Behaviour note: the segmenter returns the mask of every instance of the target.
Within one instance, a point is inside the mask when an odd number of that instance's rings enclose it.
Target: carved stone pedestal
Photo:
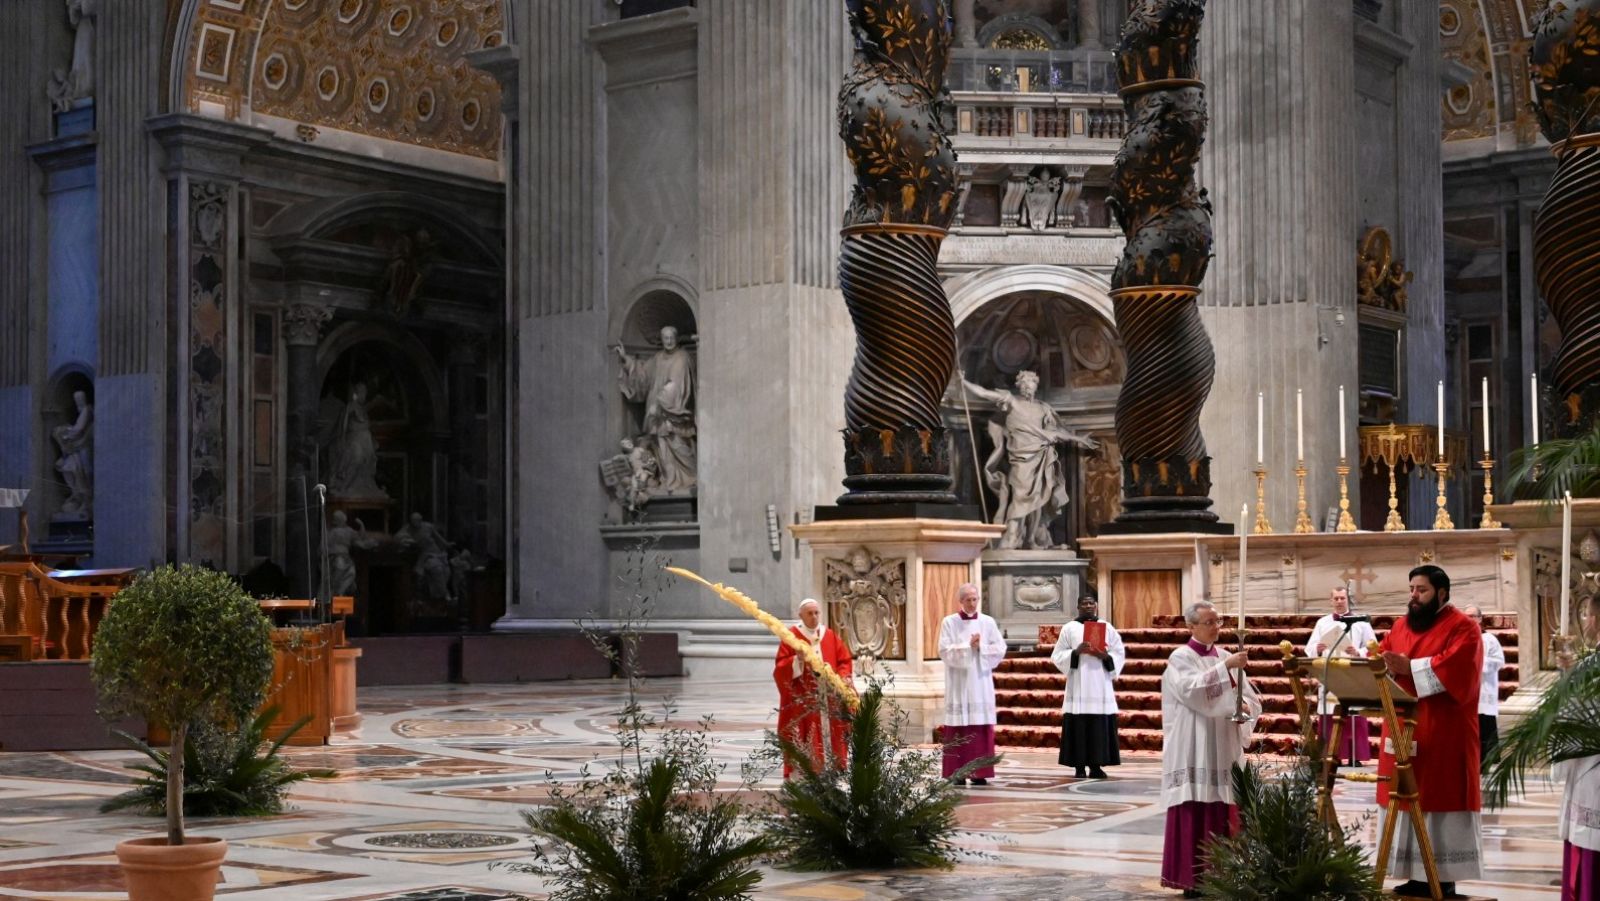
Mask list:
[[[1067,548],[1046,550],[984,550],[981,556],[982,563],[984,610],[995,617],[1010,646],[1031,646],[1036,642],[1039,624],[1059,625],[1076,617],[1076,603],[1082,592],[1083,581],[1089,562]]]
[[[826,606],[830,627],[839,629],[857,659],[858,686],[869,669],[893,680],[885,694],[909,714],[903,739],[919,743],[929,742],[943,712],[944,671],[936,643],[942,617],[956,611],[955,592],[962,583],[980,581],[979,555],[988,542],[1001,534],[1004,526],[968,521],[936,519],[829,520],[790,527],[795,536],[808,544],[812,554],[812,592]],[[872,665],[861,658],[874,647],[883,654]]]

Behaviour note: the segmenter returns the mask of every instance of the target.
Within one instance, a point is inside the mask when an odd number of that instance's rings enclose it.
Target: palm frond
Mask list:
[[[1592,653],[1586,655],[1568,672],[1552,684],[1529,715],[1505,732],[1492,752],[1484,773],[1484,801],[1491,807],[1504,807],[1514,794],[1522,794],[1530,772],[1564,760],[1600,754],[1600,654]]]
[[[1569,490],[1574,497],[1600,497],[1600,422],[1588,433],[1569,439],[1548,439],[1536,445],[1513,452],[1511,469],[1507,480],[1509,490],[1552,502],[1561,498]]]

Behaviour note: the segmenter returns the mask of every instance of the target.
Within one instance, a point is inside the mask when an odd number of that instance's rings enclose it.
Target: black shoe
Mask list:
[[[1075,767],[1074,778],[1082,779],[1086,777],[1085,767]]]
[[[1182,895],[1182,897],[1186,899],[1192,899],[1201,898],[1202,896],[1201,892],[1191,889],[1184,889]]]
[[[973,778],[970,783],[974,786],[986,786],[989,781],[985,778]]]
[[[952,779],[951,781],[953,785],[958,786],[967,786],[967,779]]]
[[[1394,894],[1406,897],[1413,897],[1432,898],[1432,893],[1430,887],[1426,881],[1409,880],[1394,889]],[[1455,882],[1440,882],[1441,894],[1444,898],[1463,897],[1455,893]]]
[[[1104,770],[1097,766],[1091,768],[1089,771],[1089,777],[1095,779],[1107,779],[1108,777]]]

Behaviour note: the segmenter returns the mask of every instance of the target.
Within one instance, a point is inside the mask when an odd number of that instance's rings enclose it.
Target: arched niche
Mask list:
[[[1053,408],[1063,428],[1093,437],[1102,445],[1095,453],[1060,447],[1070,500],[1066,512],[1050,527],[1057,542],[1071,544],[1091,534],[1120,510],[1120,459],[1114,432],[1115,405],[1127,367],[1125,350],[1110,317],[1110,299],[1096,276],[1058,267],[1040,266],[962,276],[947,285],[957,317],[958,364],[968,380],[987,389],[1015,392],[1018,373],[1031,370],[1041,378],[1037,396]],[[967,401],[952,391],[944,404],[945,421],[955,434],[956,490],[965,502],[983,505],[993,517],[997,497],[983,482],[981,471],[996,449],[989,422],[1005,415],[989,404]]]
[[[611,355],[609,362],[615,381],[606,387],[612,396],[611,434],[606,453],[611,465],[619,465],[617,456],[634,454],[633,447],[647,453],[658,474],[641,482],[649,486],[630,503],[613,484],[606,486],[613,502],[608,518],[617,521],[644,516],[641,498],[648,494],[651,520],[691,521],[696,517],[693,499],[697,494],[698,418],[698,326],[692,288],[677,278],[661,276],[639,286],[627,302],[617,307],[610,325]],[[688,416],[650,418],[647,401],[652,382],[660,377],[668,328],[674,332],[675,346],[688,356]],[[625,368],[634,374],[624,378]]]
[[[376,457],[375,480],[384,501],[366,491],[352,492],[359,505],[351,509],[383,510],[383,521],[365,523],[369,528],[393,531],[411,512],[421,512],[433,522],[445,519],[448,422],[443,374],[433,355],[411,333],[368,323],[350,323],[330,334],[318,352],[318,480],[329,484],[331,496],[341,500],[339,487],[333,483],[335,449],[346,410],[357,384],[365,388],[364,413]]]

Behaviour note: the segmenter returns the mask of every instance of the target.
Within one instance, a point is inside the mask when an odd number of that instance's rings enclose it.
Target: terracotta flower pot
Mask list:
[[[116,846],[116,852],[126,881],[129,901],[210,901],[214,897],[221,865],[227,850],[226,840],[213,837],[191,837],[181,846],[168,845],[164,836],[123,841]]]

